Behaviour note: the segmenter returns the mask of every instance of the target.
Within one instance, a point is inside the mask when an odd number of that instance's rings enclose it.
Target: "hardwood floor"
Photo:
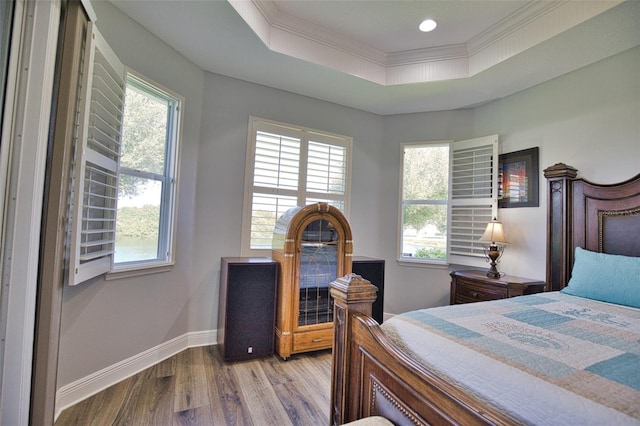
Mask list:
[[[261,359],[224,364],[216,346],[190,348],[99,393],[63,411],[54,426],[79,425],[104,426],[111,425],[147,425],[151,426],[178,425],[328,425],[329,421],[331,366],[331,351],[322,351],[292,356],[286,362],[276,356]]]

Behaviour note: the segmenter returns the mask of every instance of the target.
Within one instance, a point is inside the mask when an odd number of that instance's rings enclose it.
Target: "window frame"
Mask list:
[[[420,148],[423,147],[448,147],[449,153],[449,163],[450,165],[451,145],[454,140],[436,140],[432,141],[424,141],[401,143],[400,150],[399,193],[399,197],[397,245],[397,260],[399,264],[427,266],[432,267],[442,267],[448,265],[448,234],[446,238],[447,242],[447,258],[443,260],[427,258],[407,257],[402,256],[404,239],[403,237],[404,221],[404,207],[405,203],[404,194],[404,176],[405,152],[408,147]],[[448,196],[447,200],[413,200],[422,205],[440,205],[445,204],[447,207],[447,226],[449,225],[451,192],[451,170],[449,170],[447,188],[448,186]]]
[[[88,22],[79,47],[78,94],[75,100],[74,126],[77,130],[73,137],[74,152],[69,173],[69,200],[65,246],[64,280],[67,285],[74,286],[102,276],[107,280],[167,271],[174,265],[177,215],[178,181],[181,146],[183,97],[124,65],[92,22]],[[169,127],[173,149],[165,160],[165,178],[170,184],[164,185],[161,206],[161,224],[163,228],[159,233],[166,256],[150,260],[114,264],[115,242],[123,122],[128,76],[132,76],[143,86],[147,86],[154,95],[163,94],[165,98],[173,99],[175,103]]]
[[[246,157],[245,166],[245,183],[243,205],[241,243],[241,256],[271,256],[271,249],[259,249],[251,248],[251,222],[253,209],[254,183],[254,175],[257,132],[271,129],[273,133],[300,139],[300,157],[298,161],[298,185],[296,190],[286,190],[273,188],[266,191],[274,195],[285,195],[295,196],[297,200],[296,206],[303,206],[307,198],[319,198],[343,202],[344,207],[340,210],[348,219],[350,210],[351,170],[353,138],[351,137],[291,124],[250,116],[248,124]],[[309,142],[319,142],[325,144],[339,146],[345,149],[345,160],[344,191],[343,195],[308,190],[306,185],[309,148]]]
[[[167,118],[168,123],[167,136],[165,143],[165,155],[164,170],[162,175],[128,168],[120,166],[118,178],[124,173],[130,176],[152,179],[163,183],[160,208],[160,220],[158,236],[158,252],[165,252],[164,259],[160,255],[155,259],[142,260],[116,263],[115,256],[112,260],[111,270],[107,273],[105,278],[109,280],[142,275],[149,273],[170,271],[175,263],[175,252],[178,196],[182,130],[183,120],[182,107],[184,103],[184,97],[165,87],[146,76],[130,68],[125,67],[127,88],[131,85],[149,94],[166,100],[173,106]]]
[[[440,140],[401,143],[399,183],[398,222],[397,249],[397,261],[399,265],[427,267],[441,269],[447,268],[451,264],[455,264],[478,267],[486,267],[486,258],[476,253],[468,254],[452,253],[452,208],[466,202],[475,205],[490,205],[491,217],[497,217],[498,209],[497,195],[498,183],[498,135],[493,135],[471,139],[457,141],[451,140]],[[404,163],[405,147],[410,146],[422,147],[429,145],[438,146],[449,145],[448,197],[447,204],[447,232],[446,241],[447,247],[445,260],[403,257],[402,252],[403,242],[404,208],[403,189],[404,179]],[[492,157],[491,196],[484,198],[466,199],[459,197],[455,197],[453,189],[453,175],[461,170],[454,167],[454,152],[481,147],[486,148],[491,145]],[[479,230],[475,229],[469,231],[469,235],[475,235]]]

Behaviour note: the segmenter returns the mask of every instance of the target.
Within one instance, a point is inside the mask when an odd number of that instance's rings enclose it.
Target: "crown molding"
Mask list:
[[[351,55],[370,61],[375,64],[383,66],[386,65],[386,53],[358,41],[347,38],[342,35],[307,21],[282,12],[278,9],[274,2],[270,0],[250,0],[257,10],[265,19],[271,25],[272,29],[284,32],[293,36],[301,37],[336,50],[345,52]],[[230,0],[229,3],[232,4],[239,0]]]
[[[403,51],[385,52],[291,15],[281,12],[272,0],[228,0],[229,3],[270,50],[324,66],[386,86],[464,78],[470,77],[549,39],[619,4],[625,0],[578,1],[572,0],[543,1],[534,0],[491,27],[464,43],[453,45]]]
[[[563,0],[559,1],[533,1],[467,42],[469,54],[469,76],[472,76],[562,33],[625,1],[622,0],[586,1]]]

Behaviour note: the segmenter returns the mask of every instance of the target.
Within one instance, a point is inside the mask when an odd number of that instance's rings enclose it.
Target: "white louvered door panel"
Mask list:
[[[69,256],[68,285],[75,285],[109,271],[111,267],[115,241],[119,160],[121,144],[123,115],[126,86],[126,76],[124,67],[95,27],[90,26],[85,51],[85,63],[78,117],[78,135],[74,162],[73,179],[73,199]]]
[[[449,262],[468,264],[469,260],[457,256],[483,257],[482,244],[478,242],[488,222],[497,215],[498,173],[498,136],[494,135],[463,141],[453,142],[451,158],[451,203],[449,231]]]

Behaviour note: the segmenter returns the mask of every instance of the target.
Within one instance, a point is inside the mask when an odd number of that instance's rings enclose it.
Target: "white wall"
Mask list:
[[[635,48],[610,58],[522,92],[471,110],[393,116],[385,118],[385,151],[383,167],[386,171],[397,167],[399,143],[418,140],[452,139],[457,140],[499,133],[501,142],[500,153],[506,153],[538,146],[540,150],[540,207],[499,209],[499,216],[504,223],[509,241],[498,270],[514,275],[545,280],[546,242],[546,189],[543,169],[558,162],[563,162],[577,168],[581,176],[598,183],[612,183],[631,178],[640,172],[640,48]],[[385,312],[397,313],[421,306],[434,306],[449,302],[449,281],[445,270],[396,266],[389,247],[385,252],[387,260],[387,291],[385,295]],[[392,223],[397,211],[396,205],[387,205],[383,216],[386,222]],[[397,178],[390,172],[385,178],[390,181]],[[387,190],[392,191],[397,182],[388,185]]]
[[[58,380],[59,387],[119,362],[187,332],[207,329],[211,324],[203,320],[209,307],[208,301],[203,295],[211,297],[211,291],[203,290],[193,278],[193,241],[195,214],[195,187],[204,79],[203,71],[124,15],[108,2],[99,1],[93,3],[98,18],[97,25],[123,63],[177,93],[185,97],[183,131],[179,188],[176,264],[172,271],[135,278],[107,281],[102,278],[64,289]]]
[[[444,140],[461,140],[483,135],[474,135],[472,127],[473,121],[473,110],[447,111],[417,114],[406,114],[384,117],[384,141],[382,161],[380,169],[383,174],[384,185],[382,190],[385,198],[380,229],[385,243],[380,249],[386,259],[385,278],[385,312],[394,314],[413,309],[449,304],[449,279],[447,267],[399,266],[396,261],[399,212],[399,175],[401,144],[406,142]]]
[[[59,386],[65,385],[185,333],[216,329],[220,257],[240,255],[241,213],[248,117],[252,115],[351,136],[354,140],[351,215],[355,254],[382,257],[386,260],[385,311],[392,313],[449,303],[449,280],[447,270],[397,266],[396,254],[400,144],[404,142],[439,139],[463,139],[497,133],[501,135],[503,153],[539,145],[541,169],[560,160],[579,168],[587,178],[611,182],[630,177],[640,170],[640,47],[537,87],[475,109],[384,117],[218,75],[205,73],[105,2],[95,3],[99,27],[124,63],[186,97],[180,189],[177,263],[173,271],[139,278],[105,282],[100,279],[65,290],[60,357]],[[500,213],[513,243],[508,247],[500,268],[507,273],[544,279],[546,192],[541,173],[540,208],[501,209]]]
[[[362,218],[353,223],[356,254],[376,256],[382,241],[371,229],[378,228],[381,197],[378,181],[382,139],[382,119],[377,115],[218,75],[204,73],[183,57],[122,14],[108,2],[95,2],[98,27],[124,64],[149,77],[185,97],[178,217],[178,247],[175,267],[171,272],[106,282],[101,278],[65,290],[64,298],[58,388],[66,385],[188,332],[215,330],[217,325],[220,257],[240,255],[240,233],[248,117],[252,115],[346,135],[354,137],[353,166],[355,170],[352,181],[352,216]]]
[[[510,152],[535,146],[540,147],[540,208],[500,209],[500,216],[512,242],[504,252],[501,268],[510,274],[545,279],[546,225],[546,188],[542,170],[560,161],[577,168],[581,177],[597,183],[614,183],[628,179],[640,173],[640,48],[636,48],[536,87],[477,109],[474,119],[474,131],[481,134],[497,132],[501,134],[502,152]]]
[[[194,273],[199,284],[211,289],[211,326],[215,326],[217,321],[217,297],[219,285],[220,258],[224,256],[239,256],[244,183],[244,169],[247,141],[247,129],[249,116],[255,116],[335,133],[353,137],[353,171],[350,221],[354,238],[354,251],[356,255],[380,256],[384,240],[376,232],[383,219],[380,215],[384,195],[379,191],[382,184],[379,167],[382,150],[382,119],[376,115],[298,95],[214,74],[207,74],[205,81],[205,100],[202,113],[202,137],[198,167],[196,228]]]

